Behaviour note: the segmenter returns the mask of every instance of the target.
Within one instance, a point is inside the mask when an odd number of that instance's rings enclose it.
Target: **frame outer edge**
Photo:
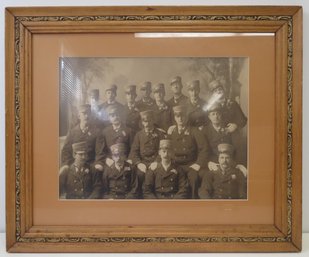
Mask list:
[[[292,131],[293,135],[292,148],[293,152],[292,163],[292,242],[300,252],[302,248],[302,66],[303,44],[302,40],[303,22],[303,11],[301,6],[293,16],[293,79],[293,103],[292,107],[293,119],[293,124]]]
[[[15,40],[14,23],[15,17],[7,8],[5,11],[5,35],[6,39],[5,46],[5,62],[6,66],[5,71],[5,81],[6,87],[5,98],[6,128],[5,140],[6,146],[6,216],[6,249],[8,250],[16,244],[16,239],[15,235],[16,227],[15,220],[16,216],[15,201],[16,200],[15,195],[11,192],[15,192],[16,179],[15,174],[15,121],[15,95],[14,91],[15,79],[14,73],[15,67],[15,53],[14,44]]]

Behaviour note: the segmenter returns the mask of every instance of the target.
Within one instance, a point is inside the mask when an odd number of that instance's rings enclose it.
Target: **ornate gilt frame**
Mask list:
[[[302,8],[289,6],[265,7],[215,7],[198,6],[194,7],[106,7],[6,8],[6,186],[7,250],[11,252],[249,252],[267,252],[280,251],[293,252],[301,250],[301,223],[302,201],[301,193],[302,149]],[[173,226],[138,226],[78,227],[62,226],[56,227],[32,226],[32,120],[31,57],[32,35],[42,33],[139,32],[163,31],[234,32],[275,32],[276,56],[276,81],[275,88],[276,128],[277,132],[275,140],[276,153],[275,174],[275,225],[229,225],[197,226],[193,225]]]

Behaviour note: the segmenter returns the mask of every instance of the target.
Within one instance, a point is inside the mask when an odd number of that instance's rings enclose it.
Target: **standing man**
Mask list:
[[[200,93],[200,82],[199,80],[195,80],[189,83],[188,84],[188,92],[189,96],[188,107],[188,117],[189,121],[188,121],[190,126],[198,127],[202,126],[206,124],[207,120],[206,112],[203,109],[206,103],[203,99],[201,99],[199,95]]]
[[[87,162],[87,141],[72,144],[72,154],[74,161],[71,165],[66,167],[60,171],[59,180],[59,194],[60,198],[71,199],[96,199],[100,197],[101,183],[100,173],[90,167],[90,166]]]
[[[141,129],[140,122],[140,112],[138,108],[137,107],[136,99],[137,95],[136,90],[136,85],[130,85],[126,87],[125,91],[127,103],[124,107],[126,126],[132,130],[133,136]]]
[[[173,152],[171,140],[163,139],[165,140],[160,140],[159,151],[159,155],[161,160],[155,169],[149,169],[146,173],[144,191],[144,199],[186,199],[188,196],[188,182],[185,174],[181,167],[175,165],[172,161]]]
[[[180,105],[186,105],[187,103],[188,97],[182,94],[182,90],[183,86],[182,84],[182,80],[180,76],[176,76],[176,77],[172,79],[170,85],[171,85],[171,89],[173,93],[173,97],[172,98],[168,100],[168,105],[172,107]]]
[[[105,95],[107,100],[99,106],[100,118],[102,121],[103,122],[108,124],[109,118],[107,111],[108,106],[112,105],[117,107],[119,110],[121,114],[123,112],[124,106],[116,100],[117,94],[117,85],[113,84],[111,85],[106,87],[105,91]]]
[[[204,167],[208,159],[208,145],[200,131],[196,128],[189,126],[188,123],[187,110],[185,106],[174,106],[173,108],[176,125],[171,126],[168,130],[168,138],[171,139],[174,155],[174,160],[176,164],[181,166],[185,171],[187,175],[191,191],[191,198],[198,198],[198,190],[200,179],[205,171]]]
[[[90,92],[90,97],[91,112],[94,124],[96,124],[99,128],[103,128],[105,126],[104,122],[99,118],[101,118],[100,115],[101,104],[103,104],[100,102],[99,89],[92,89]]]
[[[158,83],[160,84],[155,85],[153,90],[154,98],[156,103],[154,107],[154,117],[155,125],[165,131],[173,124],[172,119],[173,119],[172,110],[172,109],[167,103],[164,99],[165,95],[165,88],[163,83]]]
[[[136,199],[138,195],[137,192],[138,186],[138,182],[135,170],[131,164],[126,161],[126,147],[123,143],[118,143],[111,146],[111,155],[114,163],[110,166],[106,166],[106,167],[103,173],[103,199]]]
[[[247,197],[246,179],[243,173],[235,167],[235,164],[233,158],[233,146],[229,144],[219,144],[218,147],[219,156],[218,159],[219,165],[219,169],[215,171],[210,171],[206,172],[202,180],[201,186],[199,190],[199,194],[200,198],[205,199],[246,199]]]
[[[86,142],[86,161],[90,166],[94,162],[95,158],[95,145],[96,139],[98,135],[98,128],[91,121],[91,108],[89,104],[84,104],[79,106],[78,111],[78,115],[79,123],[69,131],[66,137],[63,147],[61,151],[61,168],[65,167],[68,168],[74,161],[72,145],[79,142]]]
[[[155,104],[155,102],[151,97],[152,88],[151,90],[152,85],[150,81],[147,81],[142,84],[140,89],[142,96],[141,100],[140,100],[137,102],[137,106],[140,111],[151,110],[152,110]]]

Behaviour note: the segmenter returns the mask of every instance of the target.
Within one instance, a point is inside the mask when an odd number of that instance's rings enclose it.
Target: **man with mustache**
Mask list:
[[[243,173],[235,167],[235,163],[233,157],[233,153],[234,149],[232,145],[228,144],[219,144],[218,146],[219,158],[218,156],[219,167],[217,170],[213,171],[210,170],[206,172],[202,180],[201,185],[199,189],[199,197],[203,199],[246,199],[247,197],[246,178]]]
[[[173,92],[173,97],[168,100],[168,105],[172,107],[180,105],[186,105],[187,103],[188,97],[184,95],[183,96],[182,90],[183,86],[181,77],[179,76],[177,76],[172,79],[170,84],[172,92]]]

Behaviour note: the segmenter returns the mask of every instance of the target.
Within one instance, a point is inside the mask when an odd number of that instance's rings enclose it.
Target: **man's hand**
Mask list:
[[[247,176],[247,170],[245,166],[241,164],[238,164],[236,167],[236,169],[240,170],[243,174],[246,178]]]
[[[100,164],[95,164],[95,169],[101,171],[103,171],[103,166]]]
[[[143,172],[144,173],[146,173],[147,168],[145,164],[141,163],[140,162],[137,166],[139,170]]]
[[[64,170],[69,169],[69,165],[63,165],[60,169],[60,175]]]
[[[133,161],[132,160],[128,160],[126,161],[132,165],[133,163]]]
[[[115,162],[110,158],[106,158],[106,162],[105,160],[106,166],[107,164],[110,168],[113,164]]]
[[[226,132],[229,133],[233,133],[235,130],[236,132],[237,126],[235,123],[228,123],[225,129]]]
[[[219,168],[219,164],[209,161],[208,163],[208,167],[210,171],[217,171]]]
[[[196,171],[199,171],[200,169],[200,165],[199,165],[195,163],[193,164],[189,167]]]

